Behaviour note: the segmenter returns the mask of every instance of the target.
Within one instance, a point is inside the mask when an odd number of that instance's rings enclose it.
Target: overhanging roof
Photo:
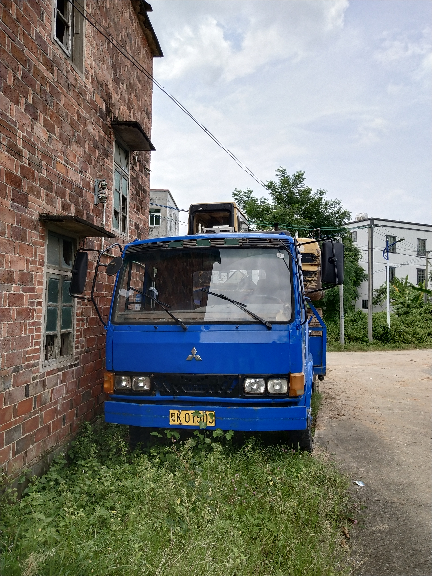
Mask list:
[[[103,228],[76,216],[68,215],[57,215],[45,213],[40,213],[39,220],[45,223],[49,223],[51,228],[56,232],[63,234],[71,234],[78,237],[98,237],[115,238],[116,235]]]
[[[155,148],[138,121],[126,121],[114,120],[111,124],[116,138],[131,151],[155,151]]]
[[[131,0],[134,8],[137,14],[139,22],[142,28],[147,41],[151,52],[153,57],[163,57],[163,53],[160,45],[151,23],[147,13],[152,11],[152,8],[150,4],[144,0]]]

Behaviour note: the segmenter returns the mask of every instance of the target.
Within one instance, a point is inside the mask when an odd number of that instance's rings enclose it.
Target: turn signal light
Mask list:
[[[304,394],[304,383],[305,379],[304,377],[304,373],[290,373],[289,392],[289,397],[296,397],[300,396]]]
[[[103,389],[105,393],[109,394],[113,394],[114,392],[114,373],[112,372],[105,371],[104,374],[104,380]]]

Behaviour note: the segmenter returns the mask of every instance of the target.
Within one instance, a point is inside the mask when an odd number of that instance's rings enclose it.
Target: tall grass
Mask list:
[[[347,482],[332,465],[320,461],[305,453],[297,453],[282,445],[263,446],[252,438],[240,447],[231,444],[220,431],[220,439],[207,432],[180,442],[174,436],[165,445],[155,446],[146,452],[129,452],[125,427],[102,424],[94,426],[86,424],[66,457],[57,460],[45,476],[33,479],[21,500],[17,500],[12,491],[6,491],[1,502],[0,539],[1,552],[0,573],[9,576],[86,575],[235,576],[309,576],[344,574],[346,550],[340,546],[340,530],[346,519]]]

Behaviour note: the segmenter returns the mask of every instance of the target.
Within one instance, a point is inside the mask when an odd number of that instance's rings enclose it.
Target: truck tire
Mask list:
[[[291,441],[292,445],[295,450],[299,449],[299,450],[307,452],[312,452],[313,448],[313,440],[311,426],[311,422],[308,418],[308,425],[306,429],[297,431],[294,432],[291,437]]]
[[[300,450],[308,452],[312,452],[313,448],[313,439],[310,424],[309,424],[307,429],[303,431],[300,431],[298,443]]]

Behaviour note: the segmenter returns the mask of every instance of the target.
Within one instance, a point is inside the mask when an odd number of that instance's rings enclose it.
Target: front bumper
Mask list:
[[[306,430],[309,409],[305,406],[291,405],[280,406],[276,405],[267,406],[220,404],[213,402],[209,404],[193,401],[189,403],[172,401],[161,404],[149,403],[140,403],[122,400],[122,401],[105,401],[105,421],[112,423],[165,429],[172,428],[199,429],[199,426],[189,426],[170,424],[169,416],[170,410],[205,411],[215,412],[216,426],[208,429],[218,428],[223,430],[246,431],[267,431]]]

